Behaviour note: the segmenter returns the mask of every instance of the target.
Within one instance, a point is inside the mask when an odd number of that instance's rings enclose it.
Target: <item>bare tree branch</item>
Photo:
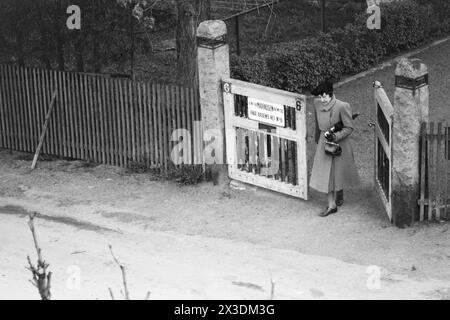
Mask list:
[[[113,252],[112,247],[113,246],[109,245],[109,248],[112,256],[114,260],[119,267],[121,269],[123,282],[124,290],[125,293],[122,292],[126,300],[130,300],[128,288],[126,278],[126,271],[124,265],[121,264],[115,256]]]
[[[29,280],[38,290],[42,300],[51,300],[51,292],[50,294],[52,272],[47,272],[49,264],[44,261],[42,257],[42,251],[39,246],[37,236],[34,225],[34,219],[38,213],[34,212],[29,214],[29,219],[28,224],[33,236],[34,243],[35,247],[38,257],[37,266],[33,265],[29,256],[27,256],[29,267],[26,268],[31,271],[34,280]]]

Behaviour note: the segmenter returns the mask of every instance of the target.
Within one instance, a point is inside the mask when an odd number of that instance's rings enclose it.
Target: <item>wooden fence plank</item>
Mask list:
[[[28,72],[28,68],[22,68],[21,72],[22,76],[22,81],[23,81],[22,85],[24,105],[24,110],[25,126],[27,127],[26,140],[26,151],[31,152],[33,148],[32,144],[33,128],[31,110],[31,103],[29,89]]]
[[[437,179],[437,188],[436,193],[437,191],[436,204],[437,204],[436,211],[436,219],[440,221],[441,213],[441,204],[442,182],[441,178],[442,178],[441,166],[443,161],[441,153],[442,131],[442,123],[440,122],[438,123],[437,140],[437,146],[436,167],[437,173],[436,177]]]
[[[429,177],[432,179],[429,179],[429,188],[428,186],[429,192],[429,197],[428,195],[429,200],[428,209],[428,220],[432,220],[433,201],[434,197],[434,171],[433,164],[434,164],[433,160],[434,156],[433,152],[434,138],[434,124],[435,123],[431,122],[429,127],[428,140],[428,159]]]
[[[9,146],[8,140],[9,138],[9,128],[7,127],[7,123],[6,106],[8,103],[5,97],[6,91],[4,86],[7,80],[5,78],[5,66],[0,64],[0,109],[1,137],[0,135],[1,143],[1,147],[4,148],[8,148]]]
[[[447,208],[448,202],[448,179],[449,181],[448,172],[448,158],[447,160],[449,149],[448,151],[449,146],[448,141],[449,136],[448,133],[448,123],[446,120],[445,125],[445,138],[444,142],[445,146],[445,153],[443,161],[444,163],[444,168],[445,176],[444,174],[445,188],[444,200],[445,204],[445,211],[444,216],[445,214],[445,219],[448,219],[448,212]]]
[[[426,132],[427,128],[425,123],[424,121],[421,125],[420,137],[421,141],[421,159],[420,180],[420,213],[419,211],[420,216],[419,217],[420,221],[424,221],[424,212],[425,190],[425,167],[426,165],[425,160],[427,141],[426,136]]]
[[[19,131],[20,137],[21,147],[21,151],[28,151],[28,143],[27,139],[28,133],[28,129],[26,123],[26,113],[25,108],[26,108],[24,99],[23,76],[23,68],[16,68],[16,74],[17,88],[18,106],[17,113],[20,123]]]
[[[137,118],[136,127],[139,129],[136,129],[137,132],[136,136],[137,142],[136,141],[137,147],[137,159],[141,164],[146,162],[145,156],[146,158],[145,146],[146,148],[144,137],[145,132],[144,131],[144,124],[143,105],[143,101],[142,97],[143,91],[142,83],[138,81],[137,86],[137,115],[136,120]]]
[[[122,81],[118,80],[115,80],[115,89],[117,101],[117,110],[116,114],[117,118],[118,142],[120,158],[120,162],[122,167],[126,167],[126,151],[125,144],[126,140],[125,127],[124,128],[125,121],[123,101]]]
[[[78,139],[79,155],[78,154],[79,159],[85,159],[84,143],[83,122],[83,103],[81,93],[81,75],[77,74],[75,76],[75,83],[74,83],[76,95],[76,105],[77,125],[75,129],[76,129]]]

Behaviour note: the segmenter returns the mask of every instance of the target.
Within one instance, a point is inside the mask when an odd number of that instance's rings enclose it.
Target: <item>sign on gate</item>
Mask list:
[[[284,106],[280,104],[276,104],[268,102],[253,98],[248,98],[248,113],[249,119],[255,120],[261,122],[278,126],[283,127],[285,126],[285,113]]]
[[[226,143],[226,151],[229,177],[247,183],[304,199],[308,199],[307,174],[306,139],[307,135],[306,118],[306,96],[283,91],[233,79],[224,79],[223,84]]]
[[[385,91],[379,83],[374,85],[375,110],[376,118],[374,125],[375,132],[374,155],[374,173],[375,187],[380,197],[390,221],[392,222],[392,167],[393,163],[392,159],[393,131],[393,108]]]

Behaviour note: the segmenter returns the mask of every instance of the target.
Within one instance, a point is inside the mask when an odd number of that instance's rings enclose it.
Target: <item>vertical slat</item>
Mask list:
[[[183,91],[182,104],[184,108],[185,116],[185,122],[186,128],[190,134],[191,136],[191,145],[193,146],[193,150],[191,159],[192,163],[197,164],[199,164],[194,162],[196,157],[195,154],[195,145],[194,147],[195,139],[193,127],[193,123],[191,115],[191,108],[192,104],[190,102],[190,98],[189,94],[190,88],[184,86]]]
[[[95,151],[94,156],[96,163],[102,163],[101,156],[101,151],[100,132],[101,132],[99,120],[100,116],[99,117],[100,109],[100,103],[99,94],[100,94],[98,86],[98,75],[91,77],[92,84],[93,90],[93,117],[94,135],[94,139]]]
[[[68,118],[69,124],[70,135],[71,157],[77,160],[78,156],[78,140],[76,137],[76,132],[75,128],[77,123],[76,120],[75,111],[77,106],[74,100],[75,93],[73,88],[74,84],[74,73],[70,73],[68,76],[67,90],[68,100],[68,104],[67,109],[68,107],[69,120]]]
[[[41,132],[42,131],[45,119],[45,113],[44,109],[46,104],[46,85],[45,76],[46,70],[38,70],[38,89],[40,102],[39,105],[39,115],[40,113],[39,122],[39,132]],[[41,153],[46,154],[50,153],[49,152],[49,134],[48,130],[45,138],[42,145],[42,149]]]
[[[286,156],[285,143],[285,139],[280,138],[282,139],[280,139],[281,149],[280,147],[281,155],[281,181],[287,182],[286,181]]]
[[[443,163],[444,161],[444,174],[445,190],[444,199],[445,209],[444,213],[445,219],[448,219],[448,210],[447,212],[448,199],[448,158],[447,160],[448,154],[448,147],[449,149],[448,140],[448,123],[446,120],[445,125],[445,134],[444,138],[445,152]]]
[[[104,133],[104,139],[105,151],[106,163],[118,166],[120,166],[120,161],[118,147],[118,124],[116,118],[119,106],[118,99],[117,101],[114,92],[109,91],[114,87],[113,79],[108,78],[104,78],[103,81],[102,89],[104,93],[104,102],[103,111],[105,116],[103,121]]]
[[[280,138],[278,137],[274,137],[273,146],[272,148],[273,152],[272,154],[274,166],[274,179],[277,180],[278,180],[280,173]]]
[[[428,199],[429,197],[428,212],[428,220],[432,220],[433,201],[434,199],[434,171],[433,164],[434,164],[433,160],[434,156],[433,152],[434,136],[434,124],[435,123],[431,122],[429,127],[428,142],[428,157],[429,179],[428,187],[429,191],[429,194]]]
[[[445,146],[445,153],[443,161],[444,163],[444,168],[445,176],[444,174],[445,190],[444,198],[445,206],[445,212],[444,214],[446,219],[448,219],[448,179],[449,181],[448,172],[448,158],[447,160],[449,149],[449,143],[448,145],[449,133],[448,123],[446,120],[445,125],[445,142],[444,140]]]
[[[16,117],[17,132],[18,140],[18,150],[23,151],[24,149],[24,141],[22,115],[22,110],[20,94],[20,86],[19,71],[19,67],[14,67],[14,73],[15,95],[15,100],[16,102],[15,107],[15,111],[14,113]]]
[[[254,173],[256,171],[257,161],[257,133],[253,131],[249,131],[249,159],[251,171],[252,172]]]
[[[421,168],[420,173],[421,171],[420,178],[420,213],[419,211],[420,217],[420,221],[424,221],[424,212],[425,190],[425,168],[426,140],[426,124],[424,121],[421,125],[421,132],[420,136],[421,142]]]
[[[242,128],[236,128],[236,137],[237,145],[236,152],[237,168],[242,168],[242,166],[244,162],[245,155],[243,146],[245,146],[245,139]],[[230,150],[228,150],[228,152],[233,152]]]
[[[104,111],[105,103],[105,91],[104,86],[105,78],[98,76],[96,79],[97,92],[97,96],[98,106],[97,104],[98,111],[97,115],[98,133],[97,140],[100,154],[99,157],[99,161],[103,164],[108,164],[105,147],[105,124],[107,121],[107,115]]]
[[[8,141],[10,136],[9,129],[7,125],[7,118],[6,107],[8,103],[5,96],[6,93],[5,84],[8,81],[5,76],[5,66],[0,64],[0,110],[1,132],[1,147],[4,148],[9,148],[9,141]]]
[[[77,107],[76,110],[77,120],[77,124],[76,128],[78,139],[78,146],[79,154],[78,159],[85,159],[85,151],[84,128],[84,119],[83,115],[84,111],[84,104],[82,92],[82,76],[79,74],[75,74],[75,82],[76,102]]]
[[[56,71],[55,74],[56,87],[58,91],[57,96],[56,102],[56,107],[53,111],[55,114],[56,135],[57,155],[61,157],[61,156],[65,156],[64,148],[65,149],[62,130],[63,124],[61,120],[62,118],[63,108],[64,102],[62,96],[64,90],[62,84],[62,71]]]
[[[137,160],[136,155],[136,145],[135,124],[135,109],[136,105],[135,101],[136,97],[135,92],[135,88],[136,86],[132,80],[128,81],[129,95],[129,118],[130,132],[129,130],[131,137],[131,150],[132,160],[135,161]]]
[[[39,105],[38,107],[39,102],[39,98],[38,91],[36,83],[36,70],[34,67],[32,70],[31,68],[30,79],[31,92],[32,110],[32,120],[34,128],[33,138],[32,142],[33,148],[34,151],[36,148],[38,143],[39,131]]]
[[[83,75],[84,91],[84,98],[85,106],[84,113],[86,140],[85,139],[86,151],[86,160],[93,161],[92,146],[91,130],[92,130],[90,122],[90,117],[91,119],[90,112],[90,108],[91,106],[89,100],[89,87],[90,87],[89,83],[89,79],[88,75]]]
[[[189,107],[188,112],[189,117],[188,120],[191,126],[193,134],[194,158],[194,164],[203,164],[203,159],[202,154],[203,142],[201,138],[201,128],[200,123],[196,123],[195,110],[195,104],[194,91],[191,87],[187,93],[187,103]]]
[[[123,111],[122,104],[122,95],[120,89],[120,80],[112,79],[110,83],[111,87],[111,96],[114,96],[116,106],[115,117],[116,123],[115,130],[117,130],[117,150],[119,158],[118,158],[120,166],[124,168],[124,162],[123,135],[122,122],[124,121],[123,116],[122,109]]]
[[[122,141],[123,161],[123,165],[125,168],[128,164],[129,154],[128,150],[129,151],[128,147],[129,147],[128,141],[127,126],[128,122],[127,121],[126,111],[128,103],[127,97],[129,96],[126,93],[127,88],[125,80],[120,80],[119,87],[120,93],[121,111],[121,115]]]
[[[67,97],[69,89],[68,88],[68,73],[64,72],[62,74],[62,85],[61,89],[63,90],[63,101],[61,110],[62,112],[62,117],[63,141],[65,145],[64,152],[64,157],[72,157],[72,142],[70,138],[70,125],[68,107],[68,97]]]
[[[154,157],[153,156],[154,165],[158,165],[159,161],[159,154],[158,137],[159,124],[158,119],[157,100],[157,87],[155,83],[152,83],[151,87],[152,89],[152,101],[151,105],[152,115],[153,139],[153,143]]]
[[[151,163],[151,153],[150,148],[149,141],[151,141],[151,134],[149,128],[149,104],[150,106],[149,99],[149,92],[148,87],[149,89],[148,83],[142,83],[142,106],[143,128],[143,139],[141,143],[143,144],[143,148],[142,148],[144,156],[145,164],[146,168],[149,168]]]
[[[119,90],[114,90],[115,86],[115,83],[113,79],[108,78],[104,79],[104,83],[103,90],[104,90],[106,99],[104,107],[104,111],[105,117],[104,122],[105,148],[107,163],[119,166],[121,165],[121,159],[119,151],[119,147],[120,131],[118,130],[119,126],[117,114],[119,111],[119,100],[117,96]]]
[[[16,146],[16,137],[15,132],[16,128],[15,128],[13,112],[14,110],[13,94],[12,85],[13,79],[11,73],[12,66],[6,66],[5,70],[6,74],[7,81],[6,90],[7,101],[8,101],[7,105],[8,121],[10,140],[10,148],[15,150]]]
[[[163,120],[164,126],[163,125],[164,143],[163,145],[164,149],[164,165],[165,169],[167,169],[169,164],[168,160],[168,156],[170,148],[170,142],[169,144],[170,138],[170,133],[169,129],[170,123],[170,89],[169,85],[165,85],[164,88],[164,98],[165,96],[163,110],[164,122]]]
[[[55,155],[57,154],[56,149],[56,138],[55,129],[56,131],[55,115],[57,111],[54,109],[58,109],[58,104],[59,102],[57,97],[56,96],[55,105],[53,111],[50,117],[49,128],[48,128],[50,147],[50,154]],[[48,109],[50,105],[50,101],[52,96],[51,92],[52,92],[57,89],[57,88],[55,84],[55,71],[51,70],[49,70],[47,74],[48,86],[46,95],[47,97],[48,103],[46,103],[45,110],[49,110]]]
[[[17,92],[15,81],[15,77],[14,75],[15,71],[15,67],[13,66],[9,66],[8,69],[9,82],[9,86],[8,90],[10,93],[10,111],[11,123],[13,139],[13,149],[18,151],[19,147],[19,143],[18,124],[16,115],[17,113],[17,107],[16,90]]]
[[[146,146],[144,142],[144,136],[146,132],[144,132],[144,126],[143,105],[143,101],[142,97],[143,91],[142,83],[140,82],[136,82],[137,88],[137,96],[138,100],[137,111],[137,115],[138,122],[135,126],[139,125],[139,129],[135,131],[139,130],[137,136],[138,141],[137,144],[138,160],[141,164],[147,161],[145,160],[146,156],[145,148]]]
[[[4,102],[5,124],[7,129],[8,135],[7,140],[8,144],[7,145],[9,149],[13,149],[13,129],[11,117],[11,110],[10,105],[11,107],[10,87],[11,77],[10,79],[9,73],[8,66],[4,64],[2,72],[3,76],[2,83],[2,88],[4,91],[4,95],[3,95],[5,103]]]
[[[164,159],[163,145],[162,140],[163,142],[163,131],[162,127],[163,119],[162,103],[163,99],[163,89],[159,83],[157,85],[157,106],[158,128],[158,133],[157,138],[158,136],[159,156],[159,162],[158,164],[161,168],[164,164],[163,157]]]
[[[34,128],[32,110],[30,95],[30,88],[29,83],[30,69],[26,68],[23,68],[23,75],[25,90],[24,94],[26,115],[27,120],[26,125],[28,127],[27,146],[27,151],[32,153],[33,147]]]
[[[175,123],[174,110],[174,99],[175,101],[174,86],[172,85],[167,85],[168,91],[166,91],[166,96],[168,109],[167,117],[168,115],[167,128],[167,142],[168,150],[167,148],[168,165],[172,165],[171,158],[171,151],[173,150],[175,143],[171,140],[171,136],[174,128]]]
[[[97,155],[96,135],[95,112],[94,89],[95,91],[93,80],[93,76],[90,75],[87,77],[88,81],[89,103],[89,122],[90,142],[91,158],[94,162],[98,162]]]
[[[182,93],[182,87],[178,85],[176,87],[176,103],[175,107],[176,113],[176,124],[175,129],[186,129],[183,124],[182,109],[182,102],[181,104],[182,97],[181,99]],[[183,150],[183,159],[184,159],[183,163],[190,163],[190,160],[187,160],[185,155],[189,153],[188,150]]]
[[[79,77],[80,92],[79,96],[81,105],[81,110],[80,114],[81,118],[81,126],[82,130],[81,131],[83,142],[82,147],[83,145],[83,160],[88,160],[89,158],[89,150],[88,135],[87,116],[88,112],[86,100],[87,96],[86,87],[86,76],[82,74]]]
[[[178,106],[177,110],[179,111],[179,120],[178,127],[185,129],[188,133],[189,131],[189,137],[192,133],[189,130],[187,126],[186,119],[186,109],[185,96],[185,92],[186,88],[181,86],[178,87],[179,91],[178,90],[179,94]],[[185,158],[188,164],[192,164],[192,156],[189,160]],[[187,152],[187,150],[183,150],[183,154]]]
[[[442,188],[441,177],[442,179],[441,165],[443,161],[441,154],[442,130],[442,123],[440,122],[438,123],[437,142],[437,151],[436,162],[437,177],[436,175],[437,181],[437,192],[436,205],[437,203],[436,212],[436,219],[440,221],[441,213],[441,198]]]
[[[23,68],[17,66],[17,84],[18,92],[17,92],[19,104],[18,105],[18,116],[20,120],[20,129],[19,127],[21,138],[21,151],[28,151],[28,130],[26,120],[25,103],[23,93],[24,93],[23,84]]]
[[[264,157],[264,163],[265,177],[267,178],[269,175],[269,167],[268,150],[269,146],[268,143],[268,139],[271,139],[272,136],[270,135],[263,135],[264,143],[263,155]],[[271,142],[270,145],[271,147]]]

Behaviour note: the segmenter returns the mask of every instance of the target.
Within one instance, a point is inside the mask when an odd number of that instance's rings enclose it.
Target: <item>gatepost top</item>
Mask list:
[[[221,20],[209,20],[201,22],[197,30],[197,37],[211,39],[213,40],[224,36],[227,34],[227,28],[225,22]]]
[[[396,69],[395,70],[395,75],[411,79],[415,79],[423,76],[427,74],[428,74],[428,67],[423,63],[422,63],[420,59],[413,59],[401,58],[397,65]]]

